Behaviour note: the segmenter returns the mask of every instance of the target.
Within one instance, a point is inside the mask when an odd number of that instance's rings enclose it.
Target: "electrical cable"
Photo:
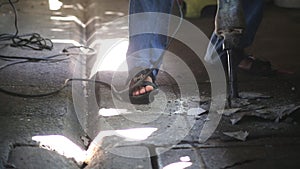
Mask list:
[[[38,94],[27,94],[15,92],[3,89],[4,88],[0,88],[0,92],[13,96],[25,98],[32,98],[43,97],[52,95],[57,94],[63,90],[64,88],[68,86],[69,82],[74,81],[83,81],[96,83],[100,83],[110,88],[112,86],[109,84],[101,81],[97,81],[90,79],[72,78],[68,79],[66,79],[64,83],[57,89],[50,92]]]
[[[19,32],[18,27],[18,17],[16,9],[14,5],[15,4],[11,2],[13,1],[9,0],[9,2],[12,8],[13,8],[14,14],[15,20],[14,18],[15,27],[16,31],[14,37],[18,37],[17,36]],[[17,0],[16,2],[18,2]]]
[[[10,2],[2,2],[1,4],[0,2],[0,7],[4,6],[2,5],[10,4],[10,3]],[[19,0],[15,0],[17,1],[11,2],[12,3],[16,3],[20,1]]]
[[[95,53],[95,50],[92,48],[85,46],[71,46],[63,49],[63,53],[53,55],[44,57],[33,57],[15,56],[11,56],[1,55],[0,53],[0,59],[7,61],[11,61],[16,59],[17,61],[12,62],[0,66],[0,71],[10,66],[22,63],[31,62],[39,62],[43,61],[48,62],[57,62],[69,59],[69,57],[62,58],[58,59],[52,59],[60,56],[79,55],[82,53],[74,53],[69,52],[69,49],[80,48],[88,49],[92,53],[83,53],[86,55],[91,55]],[[21,60],[23,61],[18,61]]]
[[[84,48],[94,52],[94,49],[84,46],[71,46],[63,49],[63,53],[48,56],[44,57],[34,57],[14,56],[10,56],[0,55],[0,59],[8,61],[14,61],[7,64],[1,65],[0,67],[0,71],[10,66],[23,63],[30,62],[56,62],[66,60],[70,58],[70,55],[79,55],[82,53],[74,53],[68,52],[69,49],[80,48]],[[74,81],[82,81],[95,82],[95,81],[90,79],[85,79],[74,78],[70,79],[66,79],[62,86],[57,89],[53,91],[45,93],[37,94],[25,94],[7,90],[0,87],[0,92],[5,93],[9,95],[14,96],[26,98],[30,98],[41,97],[47,96],[59,93],[61,91],[67,86],[69,82]],[[100,83],[109,87],[111,87],[110,85],[104,82],[98,81],[97,80],[96,83]],[[59,59],[55,59],[61,56],[68,56]],[[12,60],[17,60],[15,61]]]

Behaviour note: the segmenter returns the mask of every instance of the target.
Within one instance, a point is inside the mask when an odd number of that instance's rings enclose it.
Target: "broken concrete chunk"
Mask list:
[[[258,110],[265,108],[265,106],[264,105],[260,105],[253,104],[249,105],[242,109],[245,111],[249,111]]]
[[[212,99],[210,97],[204,96],[200,96],[200,98],[198,97],[191,97],[189,100],[193,102],[205,103],[210,101]]]
[[[300,106],[288,105],[284,110],[280,112],[280,115],[279,113],[275,121],[278,122],[284,117],[289,115],[299,109],[300,109]]]
[[[240,92],[239,95],[240,98],[247,99],[268,99],[272,97],[270,96],[259,93],[253,92]]]
[[[192,116],[199,116],[207,112],[207,110],[200,108],[192,108],[188,110],[187,115]]]
[[[243,117],[242,115],[240,116],[239,116],[235,118],[230,119],[232,125],[234,125],[238,123]]]
[[[235,132],[224,132],[222,133],[230,137],[237,139],[237,140],[246,141],[247,136],[248,138],[249,133],[246,131],[239,131]]]
[[[6,168],[15,168],[17,167],[13,164],[7,163],[5,165]]]
[[[242,109],[240,108],[233,108],[229,109],[219,110],[218,111],[217,110],[218,114],[223,114],[221,115],[229,116],[239,111],[240,110]]]
[[[247,106],[251,104],[248,99],[237,98],[233,100],[232,101],[232,106],[235,107],[242,107]]]
[[[233,125],[239,122],[243,117],[248,116],[256,117],[264,119],[273,121],[278,122],[284,118],[285,117],[291,114],[297,110],[300,109],[300,105],[298,106],[293,105],[295,104],[289,104],[291,105],[280,106],[271,108],[267,108],[249,111],[247,111],[235,114],[234,115],[230,120]]]
[[[281,106],[277,107],[264,109],[258,110],[257,110],[250,115],[260,117],[265,119],[274,120],[275,122],[279,122],[284,117],[289,115],[295,111],[300,108],[300,106],[295,106],[294,104],[290,104],[290,105]]]

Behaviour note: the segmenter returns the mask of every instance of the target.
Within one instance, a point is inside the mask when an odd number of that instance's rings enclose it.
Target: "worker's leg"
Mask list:
[[[129,45],[127,53],[127,61],[129,72],[133,73],[129,75],[133,77],[135,73],[141,69],[151,68],[155,65],[157,69],[161,64],[154,65],[158,60],[166,46],[167,41],[167,37],[159,34],[167,34],[168,30],[168,24],[169,20],[168,17],[159,17],[156,12],[169,14],[171,12],[172,4],[173,0],[131,0],[129,12],[130,12],[129,21],[129,31],[130,35],[129,40]],[[155,13],[147,13],[149,12],[155,12]],[[155,75],[158,72],[154,72]]]

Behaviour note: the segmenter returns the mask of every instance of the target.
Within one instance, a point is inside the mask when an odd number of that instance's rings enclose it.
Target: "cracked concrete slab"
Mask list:
[[[17,168],[22,169],[20,168],[27,169],[40,169],[43,165],[43,168],[51,169],[66,168],[74,169],[78,169],[80,168],[73,160],[65,158],[64,156],[60,155],[55,152],[39,148],[40,147],[29,147],[23,146],[21,147],[16,147],[11,150],[10,153],[7,164],[6,165],[8,168]]]
[[[151,156],[149,151],[147,147],[141,146],[128,146],[124,147],[113,147],[110,149],[103,150],[101,148],[96,151],[94,157],[91,159],[91,163],[85,168],[88,169],[101,168],[118,169],[122,168],[123,169],[152,169],[151,158],[150,159]]]
[[[207,168],[209,169],[222,168],[222,169],[229,168],[243,168],[247,169],[254,168],[274,168],[278,169],[289,168],[299,168],[300,165],[298,161],[296,160],[299,155],[299,145],[295,145],[291,146],[287,145],[281,146],[274,146],[270,145],[265,147],[261,146],[251,147],[252,148],[246,147],[222,148],[213,148],[203,149],[197,150],[202,157],[204,161]]]
[[[158,168],[164,168],[169,169],[174,168],[178,168],[183,167],[181,168],[196,169],[200,169],[205,168],[205,166],[201,158],[194,149],[186,149],[185,147],[181,148],[178,145],[177,149],[171,149],[157,148],[156,151],[157,156],[158,160]]]

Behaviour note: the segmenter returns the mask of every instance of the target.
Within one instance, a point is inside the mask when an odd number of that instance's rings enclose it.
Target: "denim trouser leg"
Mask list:
[[[130,0],[129,19],[129,45],[127,53],[127,62],[129,71],[131,76],[139,72],[134,72],[142,69],[151,68],[158,68],[161,63],[154,65],[159,59],[167,45],[167,35],[168,31],[169,19],[166,17],[161,17],[154,13],[148,13],[153,12],[164,13],[169,14],[171,11],[173,0]],[[157,71],[153,72],[156,76]]]
[[[244,53],[244,48],[245,48],[251,45],[253,41],[258,28],[260,24],[262,19],[264,2],[263,0],[242,0],[242,3],[244,11],[246,24],[246,28],[245,33],[242,38],[240,43],[238,49],[235,51],[238,57],[238,61],[240,61],[245,57],[246,57]],[[223,62],[223,64],[226,59],[226,52],[222,49],[223,39],[219,38],[214,32],[211,37],[210,43],[207,49],[207,54],[206,52],[205,60],[210,63],[214,63],[216,59],[220,57]]]

